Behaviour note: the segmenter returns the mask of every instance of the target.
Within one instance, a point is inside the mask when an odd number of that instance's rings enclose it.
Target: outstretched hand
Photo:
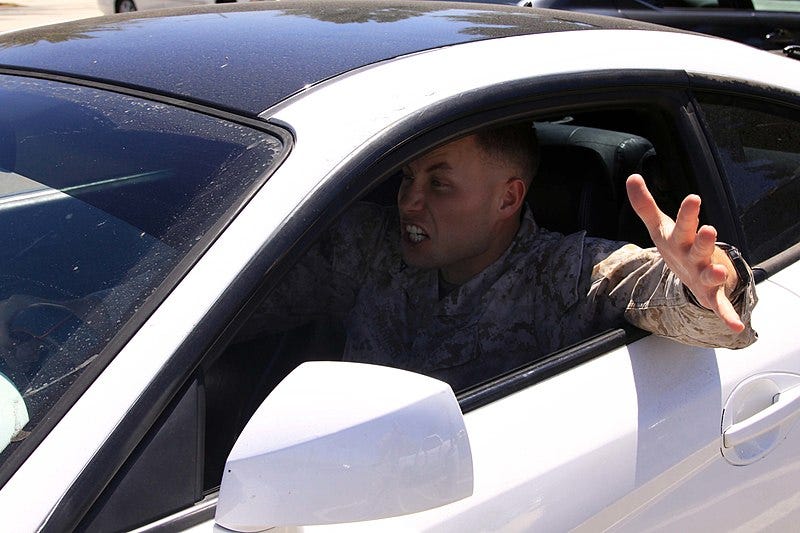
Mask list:
[[[674,221],[660,210],[640,174],[632,174],[626,182],[627,195],[634,210],[644,223],[653,242],[669,268],[693,294],[699,303],[719,316],[732,331],[741,332],[745,327],[728,297],[738,283],[738,276],[726,253],[716,246],[717,233],[714,227],[705,225],[698,228],[701,198],[693,193],[684,199]]]

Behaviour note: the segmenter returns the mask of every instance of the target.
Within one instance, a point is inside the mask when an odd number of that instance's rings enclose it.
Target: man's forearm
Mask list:
[[[750,323],[751,315],[757,299],[751,275],[745,288],[737,289],[738,275],[734,276],[731,290],[739,292],[733,304],[746,328],[741,332],[734,332],[713,312],[700,305],[675,274],[671,272],[655,249],[642,249],[633,245],[628,245],[613,253],[594,267],[593,286],[598,293],[593,297],[608,297],[616,308],[621,309],[626,320],[636,326],[651,332],[686,344],[709,347],[741,348],[749,345],[758,338]]]

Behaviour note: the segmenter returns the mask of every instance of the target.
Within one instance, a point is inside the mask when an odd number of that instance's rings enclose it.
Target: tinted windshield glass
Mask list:
[[[0,235],[0,370],[21,394],[30,420],[25,429],[29,432],[176,266],[223,216],[242,201],[282,150],[281,141],[265,132],[180,108],[109,92],[48,81],[0,76]]]

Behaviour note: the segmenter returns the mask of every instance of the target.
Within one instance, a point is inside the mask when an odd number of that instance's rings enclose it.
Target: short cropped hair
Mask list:
[[[523,122],[490,127],[476,132],[476,138],[479,145],[489,157],[498,158],[518,168],[521,177],[527,185],[530,185],[537,169],[539,161],[539,148],[535,130],[530,122]]]

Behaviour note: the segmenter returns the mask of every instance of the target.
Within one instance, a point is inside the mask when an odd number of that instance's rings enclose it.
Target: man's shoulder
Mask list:
[[[585,289],[581,285],[590,281],[591,273],[595,265],[626,246],[625,242],[589,236],[585,231],[581,231],[565,234],[534,226],[528,226],[528,232],[519,239],[513,269],[526,279],[534,286],[539,287],[547,294],[560,294],[559,298],[566,303],[577,301],[581,294],[585,294]]]
[[[399,234],[399,224],[395,209],[390,208],[367,202],[358,202],[349,207],[346,211],[329,230],[328,244],[331,248],[335,264],[346,265],[350,268],[356,268],[360,265],[371,264],[382,257],[393,252],[393,239],[389,238],[392,234]]]
[[[385,206],[366,201],[358,201],[349,207],[342,215],[338,224],[359,224],[378,220],[382,221],[392,218],[397,209]]]
[[[567,234],[547,229],[537,225],[532,221],[528,224],[523,225],[524,233],[521,239],[523,249],[528,250],[537,255],[541,255],[546,259],[554,259],[562,263],[562,259],[576,258],[590,261],[607,256],[624,247],[629,246],[628,242],[601,237],[589,236],[585,230],[581,230]]]

